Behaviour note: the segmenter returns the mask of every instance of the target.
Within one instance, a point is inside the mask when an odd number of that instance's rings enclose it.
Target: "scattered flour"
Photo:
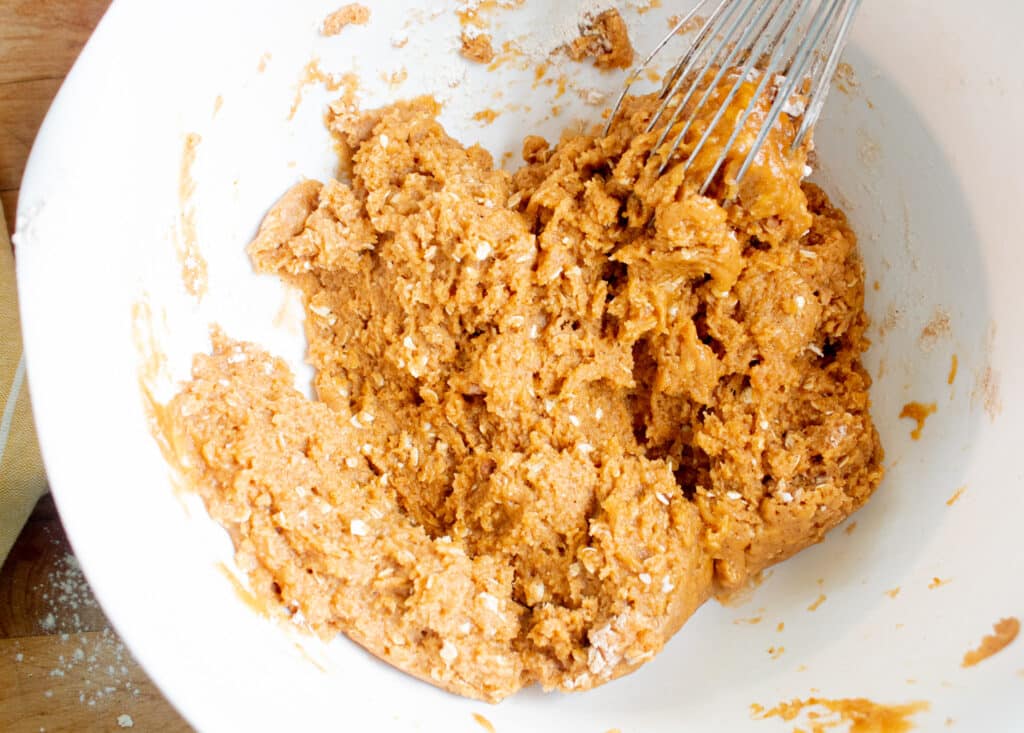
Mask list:
[[[570,43],[579,37],[581,28],[602,12],[616,6],[612,0],[576,0],[576,3],[565,3],[551,4],[553,11],[549,17],[550,23],[538,24],[529,34],[516,39],[516,48],[533,61],[542,62],[557,49]],[[575,9],[571,11],[567,6],[575,4]]]
[[[62,685],[77,685],[77,697],[80,704],[94,707],[101,701],[105,702],[117,695],[126,701],[135,699],[139,694],[137,671],[125,646],[101,616],[95,599],[75,557],[66,553],[55,565],[55,569],[45,578],[40,590],[46,613],[38,622],[42,630],[52,633],[57,643],[55,664],[47,673],[50,678],[63,681]],[[16,663],[31,663],[35,661],[32,655],[19,650],[13,657]],[[131,716],[124,715],[118,718],[120,727],[132,727]],[[55,694],[52,689],[44,691],[44,697],[51,698]],[[56,539],[50,537],[53,544],[59,545]],[[127,719],[128,725],[122,724],[122,718]]]

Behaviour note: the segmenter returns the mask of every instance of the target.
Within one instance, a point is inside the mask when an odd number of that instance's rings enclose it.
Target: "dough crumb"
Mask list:
[[[587,58],[593,58],[594,65],[601,70],[626,69],[633,63],[634,52],[625,22],[617,9],[610,9],[598,15],[580,27],[580,36],[564,47],[566,54],[574,61],[582,61]]]
[[[969,651],[965,654],[962,663],[962,667],[967,668],[972,667],[1001,651],[1014,642],[1020,632],[1020,621],[1014,617],[1009,617],[1000,620],[993,625],[993,633],[984,637],[977,648]]]
[[[813,697],[806,699],[796,699],[780,703],[769,710],[758,704],[751,705],[751,716],[758,721],[776,716],[786,722],[798,721],[800,726],[794,730],[813,730],[817,732],[836,729],[849,730],[856,733],[875,731],[882,733],[906,733],[915,727],[911,717],[930,709],[930,704],[924,700],[901,705],[881,704],[865,698],[827,699]]]
[[[850,95],[857,91],[861,86],[853,66],[846,62],[841,62],[837,66],[833,82],[844,94]]]
[[[953,506],[963,495],[967,489],[967,485],[962,485],[956,489],[952,495],[947,499],[946,504],[948,506]]]
[[[915,441],[920,440],[927,419],[937,411],[937,406],[934,402],[926,404],[917,402],[909,402],[903,406],[899,415],[900,419],[912,419],[916,424],[915,428],[911,431],[911,438]]]
[[[488,108],[479,111],[472,115],[472,119],[483,124],[488,125],[492,123],[500,116],[500,112],[492,108]]]
[[[484,716],[478,713],[473,713],[472,716],[475,722],[484,729],[488,733],[496,733],[496,730],[493,724]]]
[[[389,73],[383,72],[381,74],[381,79],[385,81],[389,86],[390,88],[394,89],[404,83],[408,78],[408,73],[407,68],[403,67],[395,71]]]
[[[321,33],[325,36],[336,36],[346,27],[350,25],[365,25],[370,21],[371,13],[369,8],[357,3],[351,3],[340,8],[327,16],[322,23]]]
[[[461,55],[468,60],[479,63],[489,63],[494,59],[495,55],[492,45],[491,36],[481,33],[473,34],[463,31],[461,38]]]
[[[694,32],[703,27],[708,20],[702,15],[694,15],[679,27],[676,33],[683,35]],[[672,15],[667,18],[667,23],[670,30],[674,28],[682,22],[684,16],[680,15]]]

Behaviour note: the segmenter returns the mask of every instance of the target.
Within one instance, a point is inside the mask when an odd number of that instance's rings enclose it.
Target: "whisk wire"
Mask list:
[[[659,172],[664,173],[669,161],[695,120],[697,111],[703,108],[729,70],[739,51],[755,30],[757,20],[748,24],[738,40],[734,40],[742,25],[748,21],[747,15],[757,6],[754,4],[745,5],[743,12],[733,22],[716,51],[712,55],[712,62],[708,69],[718,68],[714,78],[705,88],[693,111],[674,140]],[[654,149],[658,151],[696,90],[700,88],[699,83],[693,83],[682,101],[676,105],[673,113],[664,127]],[[762,7],[761,15],[769,8],[766,2]],[[722,52],[726,53],[725,59],[719,59]],[[724,111],[724,104],[720,111]]]
[[[789,105],[793,96],[804,85],[806,66],[833,16],[838,6],[844,0],[832,0],[820,4],[812,18],[807,32],[794,53],[793,58],[785,72],[785,79],[780,85],[773,103],[760,129],[758,134],[736,176],[737,183],[743,178],[756,159],[770,131],[776,124],[785,107]],[[806,104],[803,113],[806,119]],[[725,156],[729,151],[722,151]]]
[[[618,97],[606,123],[603,134],[607,136],[611,126],[625,99],[633,85],[641,76],[644,70],[648,68],[653,60],[672,39],[685,27],[698,16],[699,12],[706,6],[709,0],[700,0],[696,6],[678,21],[670,31],[658,44],[637,68],[636,70],[630,73],[625,87]],[[719,11],[731,0],[720,0]],[[696,47],[698,39],[690,47],[691,53]],[[674,69],[679,68],[682,61],[675,65]],[[666,76],[666,81],[672,73]],[[664,93],[665,84],[662,89]]]
[[[811,92],[806,112],[793,142],[793,150],[797,149],[802,144],[820,115],[826,99],[834,75],[837,69],[854,18],[862,0],[845,0],[841,22],[835,25],[835,33],[826,45],[830,50],[822,70],[813,76],[816,80],[816,88]]]
[[[699,13],[710,11],[686,51],[665,76],[659,96],[661,103],[644,129],[648,134],[661,124],[662,128],[652,150],[660,162],[659,175],[668,168],[700,114],[707,117],[705,108],[729,73],[738,75],[684,162],[683,173],[687,173],[700,153],[704,151],[745,83],[757,78],[759,82],[749,103],[736,115],[727,143],[705,177],[699,191],[705,193],[724,164],[738,138],[771,85],[775,85],[774,98],[734,179],[737,183],[748,173],[783,111],[800,122],[789,151],[793,152],[804,144],[820,114],[854,18],[862,0],[699,0],[629,77],[614,106],[604,129],[607,135],[631,87],[675,36],[700,18]],[[665,142],[675,129],[671,144],[664,150]],[[675,130],[685,114],[682,126]]]
[[[775,14],[781,19],[774,35],[765,34],[765,38],[770,38],[766,48],[760,53],[753,53],[744,67],[743,72],[744,78],[764,54],[768,54],[768,59],[764,66],[759,82],[752,96],[752,103],[748,104],[735,121],[731,135],[724,147],[725,151],[731,150],[739,135],[745,127],[750,117],[756,109],[756,103],[761,97],[780,64],[785,48],[782,42],[792,25],[800,23],[810,5],[802,0],[788,0],[783,12]],[[699,191],[701,195],[705,194],[721,167],[725,162],[725,157],[721,156],[709,171]],[[691,160],[696,154],[697,150],[691,156]]]
[[[703,107],[723,76],[731,67],[739,50],[745,48],[752,35],[758,39],[736,75],[736,79],[728,94],[707,126],[703,134],[691,151],[683,168],[684,175],[704,148],[741,88],[748,80],[748,76],[754,69],[771,38],[768,30],[787,2],[779,3],[764,3],[760,12],[741,39],[720,67],[715,79],[708,87],[693,114],[674,140],[670,151],[675,151],[685,138],[697,111]],[[670,157],[666,156],[662,164],[661,173],[668,165]],[[790,6],[793,0],[789,0]]]
[[[672,107],[676,113],[686,107],[693,95],[697,90],[697,85],[691,84],[680,101],[676,99],[680,87],[690,79],[698,61],[702,59],[702,53],[705,49],[704,40],[726,32],[721,29],[733,19],[733,14],[741,8],[741,4],[729,0],[725,0],[715,13],[705,24],[691,50],[684,58],[686,65],[679,64],[670,75],[673,83],[664,85],[660,98],[664,101],[648,124],[646,132],[653,130],[666,110]],[[660,147],[668,133],[674,118],[670,118],[656,144],[655,149]],[[704,60],[705,69],[709,66],[708,60]],[[718,11],[727,10],[724,14]]]
[[[696,110],[702,110],[722,80],[730,71],[740,52],[753,37],[764,38],[764,22],[767,17],[768,24],[777,7],[773,8],[770,3],[763,3],[760,10],[720,64],[714,79],[697,102]],[[718,110],[690,153],[683,168],[684,173],[689,170],[690,165],[698,156],[731,104],[743,83],[746,72],[744,67],[737,76],[724,101],[719,105]],[[692,114],[677,134],[662,165],[660,172],[664,173],[673,155],[682,143],[697,116]],[[759,40],[757,47],[764,46]],[[678,117],[679,111],[672,119]]]
[[[718,4],[706,19],[694,18],[702,21],[697,35],[684,56],[677,62],[664,79],[659,98],[664,99],[670,95],[669,91],[680,78],[685,78],[683,71],[685,65],[695,60],[696,55],[702,50],[704,41],[715,32],[720,30],[720,23],[724,18],[723,13],[730,8],[732,0],[718,0]],[[694,10],[694,14],[708,4],[710,0],[700,0]],[[683,29],[680,24],[675,32]]]

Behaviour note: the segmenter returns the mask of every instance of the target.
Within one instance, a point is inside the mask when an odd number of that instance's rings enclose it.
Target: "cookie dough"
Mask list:
[[[565,51],[569,58],[578,62],[591,57],[595,66],[601,70],[627,69],[632,65],[634,50],[629,38],[627,27],[618,10],[613,8],[599,14],[580,27],[580,36],[565,46]]]
[[[327,16],[322,23],[321,32],[324,36],[336,36],[346,27],[352,25],[366,25],[370,20],[371,12],[369,8],[357,3],[352,3],[341,7]]]
[[[343,632],[377,656],[424,680],[465,696],[496,701],[531,683],[564,690],[588,689],[631,671],[653,656],[707,597],[739,588],[761,570],[819,540],[867,499],[881,478],[881,447],[868,410],[869,378],[859,362],[864,347],[863,274],[854,234],[820,189],[802,181],[807,149],[787,153],[795,124],[784,115],[741,186],[734,179],[767,103],[752,117],[706,197],[696,192],[721,148],[704,151],[684,178],[680,164],[710,121],[701,117],[663,176],[658,173],[665,148],[653,150],[659,131],[643,133],[658,100],[630,97],[609,134],[568,134],[555,146],[535,136],[524,140],[524,167],[508,175],[478,146],[465,147],[443,131],[432,99],[418,99],[364,114],[335,104],[328,119],[351,167],[347,180],[303,181],[287,192],[267,216],[248,251],[258,271],[282,277],[303,293],[316,400],[302,396],[285,364],[257,347],[214,333],[212,354],[196,356],[192,378],[168,406],[170,440],[182,471],[232,538],[255,587],[325,639]],[[735,104],[744,106],[755,86],[747,82]]]
[[[460,52],[462,56],[468,60],[480,63],[490,63],[495,57],[495,53],[493,49],[491,37],[487,34],[477,32],[471,33],[465,29],[461,35],[461,47]]]

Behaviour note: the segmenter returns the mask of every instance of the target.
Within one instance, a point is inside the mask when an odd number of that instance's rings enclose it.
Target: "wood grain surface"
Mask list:
[[[78,569],[52,500],[47,496],[40,501],[0,571],[0,732],[17,733],[139,730],[176,732],[192,730],[158,692],[112,630]],[[14,230],[18,190],[31,144],[51,102],[69,69],[111,0],[0,0],[0,197],[9,227]]]
[[[26,159],[39,126],[64,77],[111,0],[0,0],[0,194],[9,227],[14,228],[17,193]]]

